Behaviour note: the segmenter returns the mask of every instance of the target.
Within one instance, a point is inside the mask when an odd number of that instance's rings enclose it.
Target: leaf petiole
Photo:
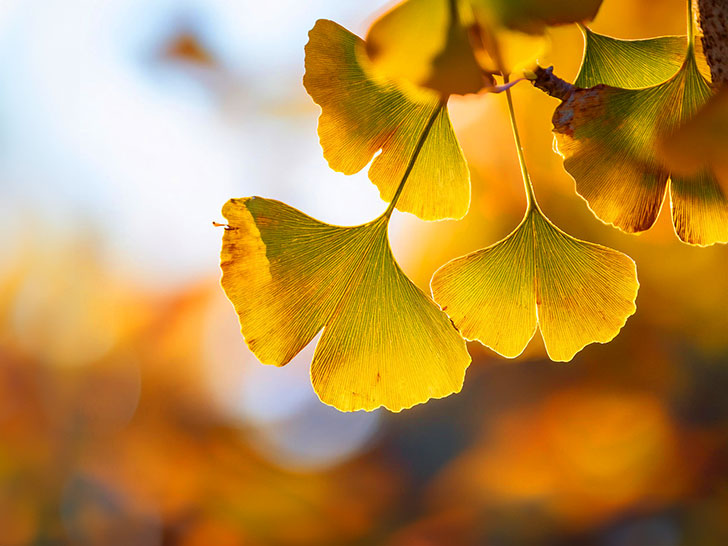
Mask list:
[[[526,165],[525,158],[516,122],[514,109],[511,91],[509,85],[509,80],[508,75],[503,75],[506,96],[509,110],[509,115],[520,167],[526,193],[527,207],[527,214],[535,209],[540,210],[537,204],[533,187]]]
[[[694,47],[694,21],[692,5],[692,0],[687,0],[687,37],[688,55],[692,54]]]
[[[439,115],[446,104],[446,99],[442,99],[432,113],[415,147],[411,157],[402,178],[390,203],[386,210],[382,216],[389,219],[404,188],[406,182],[423,147],[425,141],[436,119]]]

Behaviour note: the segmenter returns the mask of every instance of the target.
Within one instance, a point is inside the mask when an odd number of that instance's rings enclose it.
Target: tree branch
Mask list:
[[[703,48],[711,73],[712,82],[716,87],[728,84],[728,0],[698,0],[698,21],[703,34],[702,39]]]
[[[526,76],[535,87],[545,92],[549,95],[564,101],[576,88],[574,85],[564,80],[553,74],[553,66],[546,68],[538,67],[531,73]]]

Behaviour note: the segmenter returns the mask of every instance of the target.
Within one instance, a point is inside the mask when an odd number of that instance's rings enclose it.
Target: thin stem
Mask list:
[[[412,155],[407,166],[401,181],[391,201],[383,216],[389,218],[391,215],[399,199],[409,176],[421,151],[425,141],[436,119],[446,104],[446,99],[440,101],[440,102],[431,115],[415,147]]]
[[[450,0],[449,4],[451,20],[451,24],[454,25],[459,23],[459,17],[457,5],[457,0]]]
[[[527,213],[538,207],[532,183],[528,172],[516,122],[512,97],[510,88],[505,90],[509,109],[510,120],[518,157],[526,194],[527,206]],[[504,75],[504,83],[508,84],[508,75]]]
[[[688,51],[691,52],[694,47],[694,23],[693,10],[692,6],[693,2],[692,0],[687,0],[687,33]]]

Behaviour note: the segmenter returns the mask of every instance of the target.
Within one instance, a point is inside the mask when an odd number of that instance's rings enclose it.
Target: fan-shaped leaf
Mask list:
[[[433,89],[444,95],[475,93],[485,87],[494,85],[492,78],[484,78],[483,72],[476,60],[465,28],[461,23],[456,0],[405,0],[376,20],[367,34],[366,49],[375,69],[393,80],[403,79],[415,84]]]
[[[306,72],[303,83],[313,100],[322,107],[318,130],[325,157],[332,169],[348,174],[361,171],[380,148],[382,152],[375,158],[369,171],[369,177],[379,189],[382,200],[391,201],[401,180],[421,134],[431,115],[441,104],[437,93],[412,89],[408,91],[383,78],[375,78],[369,69],[363,41],[333,21],[319,20],[309,34],[310,39],[306,47]],[[397,205],[398,210],[412,213],[425,220],[460,219],[468,212],[470,199],[470,184],[468,168],[452,128],[446,108],[442,108],[429,132]]]
[[[492,246],[453,260],[439,269],[432,278],[431,286],[434,297],[467,339],[476,339],[504,356],[515,357],[523,351],[539,326],[550,358],[559,361],[568,361],[587,344],[595,342],[605,343],[614,338],[636,308],[634,304],[638,289],[635,264],[628,256],[603,246],[578,240],[564,233],[551,223],[538,209],[534,207],[510,235]]]
[[[546,26],[550,26],[589,21],[595,17],[603,0],[471,0],[474,8],[486,13],[489,19],[507,28],[529,33],[543,33]]]
[[[387,216],[361,226],[341,227],[322,223],[280,202],[258,198],[228,200],[222,211],[229,223],[224,236],[221,256],[222,286],[239,316],[242,334],[253,353],[265,364],[285,365],[323,329],[312,363],[311,374],[313,386],[322,401],[344,411],[372,410],[380,406],[396,411],[459,391],[470,359],[464,342],[443,312],[404,275],[393,257],[387,237]]]
[[[633,40],[625,40],[599,34],[582,26],[585,43],[584,55],[580,69],[574,84],[584,88],[602,84],[629,89],[634,89],[659,84],[673,76],[685,62],[686,36],[666,36],[654,38]],[[696,57],[701,73],[708,75],[709,70],[701,51],[697,51]]]
[[[376,70],[392,80],[402,80],[434,89],[444,95],[473,93],[494,86],[493,73],[509,73],[519,66],[532,62],[545,46],[544,41],[523,34],[542,35],[546,26],[592,20],[598,10],[602,0],[559,0],[548,2],[531,0],[404,0],[382,16],[372,25],[366,40],[368,54]]]
[[[544,53],[547,48],[548,42],[546,35],[536,34],[529,34],[492,25],[488,20],[479,18],[476,27],[477,31],[475,40],[478,45],[475,50],[476,56],[480,65],[489,73],[498,74],[513,74],[536,64],[538,57]],[[480,16],[476,12],[475,17]]]
[[[641,89],[624,89],[600,84],[588,89],[575,88],[555,111],[553,121],[558,150],[564,157],[564,167],[575,180],[578,193],[586,199],[592,211],[602,220],[628,232],[639,232],[649,229],[657,218],[666,192],[669,170],[658,156],[657,142],[691,116],[711,95],[711,87],[699,71],[695,57],[691,49],[678,72],[665,82]],[[728,241],[728,200],[712,174],[706,171],[693,176],[671,176],[671,201],[674,227],[680,239],[690,244],[705,245]]]
[[[695,174],[703,169],[711,169],[718,178],[725,181],[723,187],[724,191],[728,190],[728,87],[723,86],[701,107],[696,114],[674,132],[666,137],[662,143],[662,157],[674,171],[686,175]]]

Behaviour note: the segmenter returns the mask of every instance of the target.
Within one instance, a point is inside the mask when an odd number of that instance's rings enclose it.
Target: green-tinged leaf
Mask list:
[[[704,169],[710,170],[715,173],[718,178],[724,181],[723,186],[724,190],[728,189],[728,87],[723,86],[695,114],[675,131],[663,139],[661,149],[661,156],[674,172],[678,172],[682,175],[693,175]]]
[[[546,26],[550,26],[589,21],[595,17],[603,0],[471,0],[474,8],[483,12],[494,22],[507,28],[529,33],[543,33]]]
[[[259,198],[229,200],[222,210],[229,227],[225,231],[221,256],[222,286],[239,316],[241,331],[249,347],[262,363],[284,365],[323,330],[315,352],[311,368],[312,384],[322,401],[343,411],[370,410],[383,406],[393,411],[399,411],[432,398],[439,398],[460,391],[470,359],[464,342],[443,312],[404,275],[392,255],[387,236],[387,220],[385,216],[361,226],[341,227],[322,223],[280,202]]]
[[[615,337],[630,315],[634,313],[638,286],[635,264],[628,256],[608,248],[576,239],[559,230],[537,209],[532,209],[516,229],[500,242],[449,262],[436,272],[431,283],[434,298],[448,314],[466,338],[478,340],[505,357],[516,357],[523,351],[539,326],[550,359],[558,361],[568,361],[587,344],[595,342],[606,343]]]
[[[646,39],[628,40],[614,38],[596,33],[587,28],[582,27],[585,43],[584,55],[580,69],[574,84],[579,87],[586,88],[601,84],[629,89],[633,89],[655,85],[664,82],[675,74],[685,62],[686,36],[666,36]],[[696,57],[701,73],[709,76],[709,69],[701,51],[697,50]]]
[[[658,155],[658,141],[692,116],[699,107],[707,101],[711,94],[710,86],[698,69],[694,54],[690,52],[678,72],[665,82],[641,89],[624,89],[601,84],[587,89],[575,88],[555,111],[553,121],[558,150],[564,156],[564,167],[576,181],[577,192],[584,197],[597,217],[627,232],[639,232],[649,229],[657,219],[667,188],[670,171]],[[692,177],[673,176],[670,193],[674,228],[680,239],[689,244],[706,245],[728,241],[728,199],[711,172],[703,172]]]
[[[382,199],[388,202],[392,200],[419,139],[430,117],[441,103],[437,93],[413,90],[409,92],[387,80],[372,76],[362,40],[332,21],[319,20],[309,34],[310,39],[306,47],[306,72],[303,83],[313,100],[322,107],[318,130],[324,154],[331,168],[346,174],[353,174],[363,169],[380,149],[369,170],[369,177],[379,189]],[[412,213],[424,220],[459,219],[467,213],[470,201],[470,184],[468,168],[452,128],[446,108],[442,108],[428,134],[402,194],[397,202],[398,210]]]
[[[484,78],[483,73],[474,56],[466,29],[461,24],[456,0],[404,0],[374,22],[366,37],[366,49],[374,69],[390,79],[397,80],[403,79],[415,84],[433,89],[443,95],[475,93],[488,86],[494,85],[492,78]]]

